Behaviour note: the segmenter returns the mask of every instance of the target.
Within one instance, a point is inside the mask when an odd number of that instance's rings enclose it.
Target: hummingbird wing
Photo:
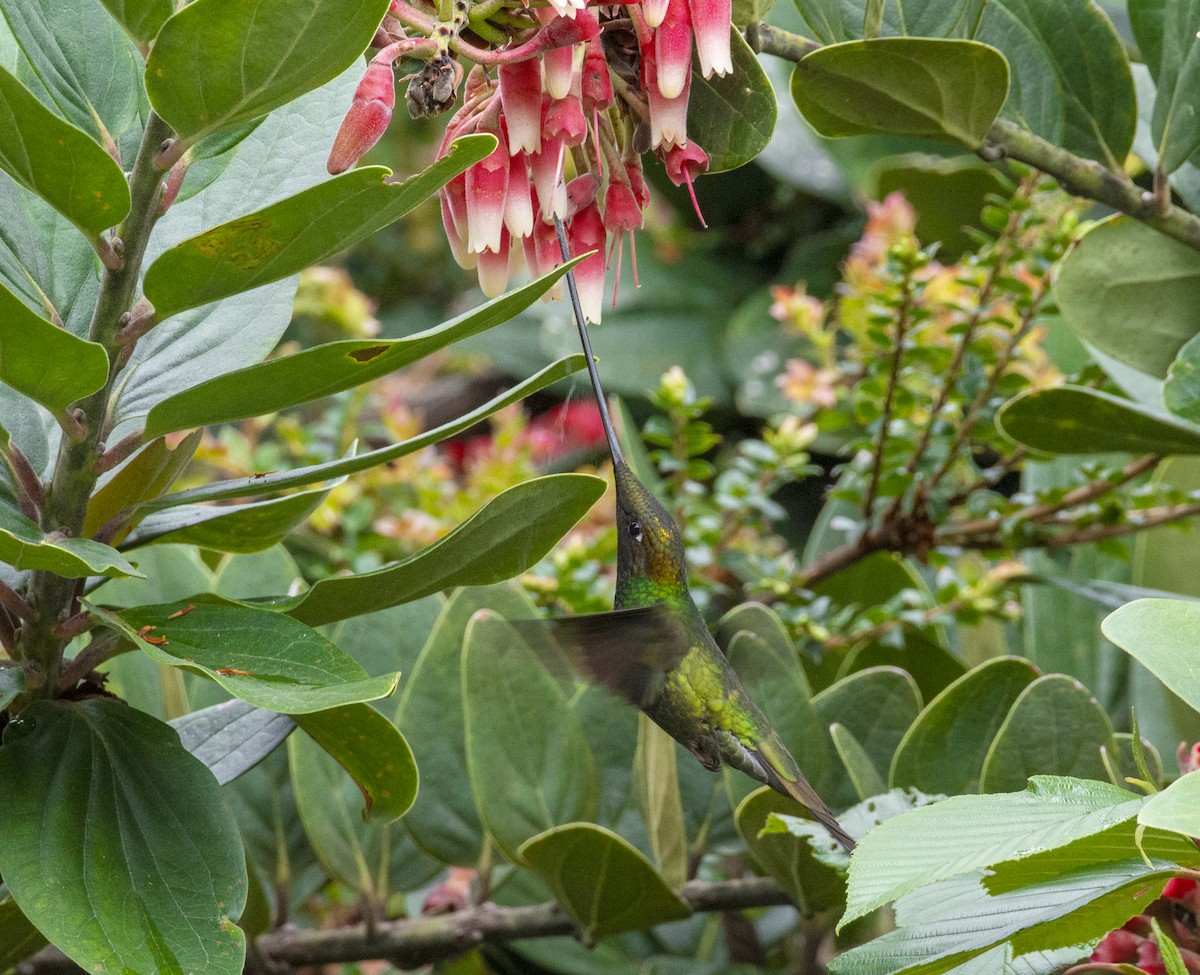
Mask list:
[[[687,631],[677,614],[662,603],[649,606],[544,620],[526,620],[508,621],[555,671],[562,669],[551,659],[545,640],[547,636],[572,670],[643,709],[656,700],[663,690],[667,672],[679,664],[690,648]]]

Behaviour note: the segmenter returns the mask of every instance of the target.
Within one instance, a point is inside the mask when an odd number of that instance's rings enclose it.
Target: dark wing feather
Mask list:
[[[546,620],[505,621],[520,633],[553,672],[561,673],[563,662],[581,676],[603,686],[641,708],[648,706],[661,694],[667,672],[679,664],[690,648],[686,627],[676,614],[663,604]]]

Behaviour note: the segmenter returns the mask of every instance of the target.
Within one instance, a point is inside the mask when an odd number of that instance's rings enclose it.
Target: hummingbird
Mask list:
[[[625,461],[614,430],[591,347],[571,270],[565,278],[614,469],[618,555],[614,611],[546,621],[571,663],[586,676],[637,706],[712,772],[726,764],[802,804],[848,852],[855,844],[808,781],[770,723],[751,699],[712,636],[689,591],[683,535],[675,519],[636,476]],[[564,261],[570,260],[562,221],[556,217],[556,230]]]

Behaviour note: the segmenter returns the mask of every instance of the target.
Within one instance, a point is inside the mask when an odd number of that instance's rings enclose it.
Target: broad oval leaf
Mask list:
[[[7,504],[0,502],[0,559],[19,571],[30,570],[44,570],[69,578],[84,578],[92,575],[142,577],[141,573],[113,548],[88,538],[65,537],[59,538],[44,534],[35,523]]]
[[[334,78],[353,63],[367,47],[388,8],[388,0],[352,0],[332,5],[321,0],[261,0],[252,4],[230,3],[225,0],[196,0],[170,18],[159,31],[146,67],[145,84],[152,105],[180,136],[192,144],[211,132],[255,119]]]
[[[1108,778],[1101,749],[1115,747],[1112,726],[1107,715],[1094,698],[1078,680],[1062,674],[1042,676],[1024,689],[1013,705],[991,746],[983,766],[980,791],[996,793],[1018,791],[1032,775],[1057,775],[1100,780]]]
[[[1182,776],[1164,790],[1150,797],[1138,815],[1138,822],[1145,826],[1171,831],[1190,837],[1200,836],[1200,772],[1192,772]]]
[[[692,915],[691,907],[677,894],[639,851],[615,833],[592,823],[571,823],[551,829],[531,838],[520,847],[519,855],[549,886],[563,910],[576,922],[588,943],[610,934],[641,929],[657,924],[682,919]]]
[[[774,132],[777,110],[773,88],[757,58],[738,30],[731,33],[731,52],[733,71],[727,75],[703,79],[697,61],[694,62],[688,109],[687,132],[709,155],[709,173],[717,173],[735,169],[751,161],[765,148]]]
[[[393,822],[409,810],[417,796],[418,780],[417,766],[407,741],[387,717],[367,704],[353,704],[296,716],[296,722],[312,739],[329,753],[355,781],[364,799],[363,820],[381,823]]]
[[[1163,386],[1163,404],[1174,414],[1192,423],[1200,423],[1200,340],[1194,335],[1181,348],[1169,368],[1166,381]]]
[[[604,481],[591,475],[571,474],[546,475],[517,485],[496,496],[446,536],[407,559],[371,573],[322,579],[285,611],[312,627],[407,602],[456,586],[489,585],[514,577],[540,560],[604,493]]]
[[[515,629],[503,625],[495,614],[479,614],[467,625],[462,654],[462,687],[467,763],[480,818],[498,848],[513,862],[521,863],[521,847],[525,841],[553,827],[593,817],[597,802],[597,785],[593,758],[578,720],[557,682]]]
[[[867,41],[851,41],[822,48],[803,58],[792,73],[791,93],[800,111],[817,132],[829,138],[865,134],[890,134],[957,141],[973,149],[980,146],[1006,99],[1009,77],[1007,61],[996,49],[973,41],[918,38],[884,38]]]
[[[970,671],[931,701],[906,733],[897,749],[890,772],[890,784],[894,786],[913,786],[928,794],[958,794],[976,790],[979,786],[983,763],[994,737],[1021,691],[1039,675],[1035,667],[1023,658],[1006,657],[991,660]]]
[[[1135,817],[1144,800],[1107,783],[1041,776],[1031,779],[1025,791],[1001,795],[956,796],[886,821],[863,837],[851,861],[847,893],[847,909],[839,928],[887,903],[928,884],[1065,845],[1085,836],[1094,835]]]
[[[1129,400],[1084,387],[1065,386],[1027,391],[1004,404],[996,420],[1004,433],[1013,440],[1039,451],[1058,454],[1092,454],[1111,451],[1172,455],[1200,453],[1200,427],[1172,419]]]
[[[1101,221],[1084,235],[1062,263],[1053,293],[1064,318],[1080,336],[1103,353],[1142,372],[1163,377],[1182,346],[1200,330],[1200,322],[1192,312],[1200,303],[1200,255],[1193,249],[1129,217],[1120,214]]]
[[[390,373],[460,339],[475,335],[509,320],[547,292],[569,268],[578,263],[578,259],[509,294],[497,298],[454,319],[399,340],[350,340],[331,343],[219,376],[174,395],[155,406],[147,417],[147,436],[209,424],[275,412],[348,389]]]
[[[59,415],[72,403],[100,389],[108,378],[109,360],[104,347],[80,338],[34,313],[4,287],[0,285],[0,381]]]
[[[144,47],[149,45],[154,39],[162,25],[174,12],[173,0],[100,0],[113,17],[126,31],[132,39]]]
[[[238,699],[232,698],[168,722],[179,735],[182,746],[208,767],[219,784],[224,785],[250,769],[272,752],[294,730],[295,724],[288,716],[258,708]]]
[[[474,163],[490,154],[497,143],[493,135],[470,135],[455,141],[450,151],[425,170],[403,182],[390,182],[391,170],[377,166],[359,168],[309,188],[265,208],[213,228],[164,252],[146,271],[145,294],[160,321],[178,313],[288,277],[313,264],[320,263],[400,218]],[[151,436],[197,424],[189,422],[169,427],[153,423],[153,410],[148,428]],[[206,422],[259,414],[231,413]]]
[[[635,761],[640,777],[641,804],[650,848],[662,878],[675,890],[682,888],[687,879],[688,848],[677,764],[677,743],[669,734],[652,722],[648,716],[638,712]],[[611,738],[614,729],[610,726],[605,728],[603,737]]]
[[[1163,4],[1163,20],[1156,46],[1155,85],[1156,89],[1151,127],[1153,137],[1158,149],[1159,164],[1165,173],[1172,173],[1187,161],[1200,147],[1200,46],[1196,33],[1200,30],[1200,6],[1189,2]]]
[[[258,707],[295,715],[381,698],[393,693],[399,679],[398,672],[370,678],[356,662],[311,628],[282,614],[246,606],[203,601],[199,596],[194,602],[135,607],[116,614],[89,604],[90,611],[156,661],[204,675],[224,687],[230,694]]]
[[[241,914],[246,894],[246,870],[237,825],[208,769],[182,748],[176,734],[159,720],[113,700],[95,699],[82,702],[36,702],[7,727],[0,753],[0,794],[8,817],[0,836],[0,873],[21,909],[53,943],[85,969],[154,975],[164,971],[240,975],[245,953],[244,937],[231,919]]]
[[[96,238],[102,231],[119,224],[130,210],[130,194],[128,184],[120,168],[102,147],[87,134],[51,112],[8,71],[0,66],[0,167],[20,184],[43,199],[89,237]]]
[[[1116,610],[1103,621],[1102,630],[1105,636],[1140,662],[1171,690],[1195,710],[1200,710],[1200,684],[1195,677],[1200,664],[1200,601],[1155,598],[1136,600]]]

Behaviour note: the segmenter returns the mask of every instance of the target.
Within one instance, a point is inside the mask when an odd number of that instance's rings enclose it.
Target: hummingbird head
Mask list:
[[[686,588],[686,562],[681,532],[674,519],[657,499],[650,493],[622,460],[617,460],[614,465],[617,498],[616,517],[618,536],[618,590],[627,581],[646,580],[658,586]]]

